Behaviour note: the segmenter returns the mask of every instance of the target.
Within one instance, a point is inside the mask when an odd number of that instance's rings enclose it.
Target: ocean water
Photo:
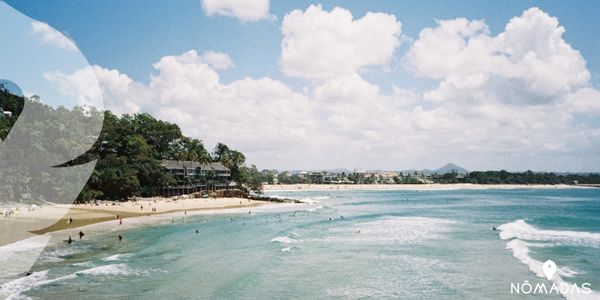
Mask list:
[[[14,299],[334,299],[388,298],[415,299],[598,299],[600,288],[600,189],[518,189],[511,190],[397,191],[318,191],[278,192],[269,194],[307,200],[312,203],[291,208],[275,208],[252,213],[189,217],[149,227],[113,231],[88,237],[71,245],[59,244],[46,248],[35,265],[30,276],[12,280],[0,287],[0,295]],[[567,283],[581,286],[585,282],[594,292],[590,296],[573,293],[556,294],[511,293],[511,284],[526,283],[533,284]],[[541,264],[550,258],[559,266],[557,273],[550,282],[543,277]],[[121,243],[116,238],[120,233],[125,238]]]

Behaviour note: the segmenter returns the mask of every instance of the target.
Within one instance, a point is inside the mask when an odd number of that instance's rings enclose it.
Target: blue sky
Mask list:
[[[203,140],[209,149],[219,140],[247,153],[248,161],[262,168],[296,169],[301,168],[399,169],[436,167],[450,161],[471,169],[594,171],[600,169],[600,43],[595,29],[600,27],[600,2],[528,1],[290,1],[245,0],[258,6],[266,3],[268,10],[257,21],[235,12],[235,1],[193,0],[169,1],[142,0],[66,1],[5,1],[31,18],[47,23],[73,40],[94,68],[107,108],[119,113],[147,112],[180,125],[185,133]],[[218,67],[206,51],[232,62],[234,66]],[[73,70],[61,70],[72,87],[78,82]]]
[[[164,1],[154,0],[137,0],[71,1],[67,0],[45,1],[27,1],[5,0],[9,4],[28,16],[47,23],[73,38],[82,52],[91,63],[117,69],[140,81],[148,81],[148,74],[153,73],[152,64],[162,57],[195,49],[200,52],[214,50],[228,53],[236,64],[236,68],[223,73],[224,80],[228,81],[246,76],[258,77],[267,75],[285,79],[278,67],[278,59],[281,41],[280,24],[284,15],[294,9],[305,9],[311,4],[322,4],[325,10],[338,6],[349,9],[357,19],[369,11],[379,11],[394,14],[402,23],[404,35],[415,39],[423,28],[435,26],[435,20],[462,17],[470,19],[484,19],[494,34],[502,31],[509,20],[529,7],[536,6],[558,18],[562,26],[567,28],[565,39],[586,58],[595,83],[600,82],[600,41],[596,29],[600,27],[600,19],[597,14],[600,9],[600,2],[592,1],[445,1],[272,1],[270,13],[278,17],[276,21],[243,22],[236,19],[204,15],[199,0]]]
[[[40,42],[37,35],[31,32],[32,20],[24,18],[21,14],[7,7],[4,3],[0,3],[3,25],[0,30],[3,39],[12,41],[12,47],[3,47],[2,53],[3,58],[0,62],[1,77],[16,83],[25,94],[36,94],[44,97],[46,104],[70,106],[82,104],[75,96],[66,96],[55,88],[56,84],[49,83],[47,77],[51,75],[53,71],[59,70],[66,73],[72,73],[89,65],[84,56],[77,52],[73,44],[68,41],[63,47],[71,47],[69,50],[49,44]],[[53,75],[61,75],[60,72]]]

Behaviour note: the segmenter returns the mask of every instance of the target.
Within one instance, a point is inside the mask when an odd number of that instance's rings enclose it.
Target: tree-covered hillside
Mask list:
[[[133,196],[149,196],[155,188],[177,184],[175,178],[164,169],[161,161],[166,159],[195,161],[200,163],[219,162],[231,170],[231,180],[252,189],[260,189],[260,183],[248,177],[256,173],[256,168],[245,168],[245,157],[241,152],[231,149],[227,145],[219,143],[211,153],[206,149],[201,140],[185,136],[176,124],[158,120],[147,114],[141,114],[117,116],[109,111],[105,111],[102,129],[96,141],[90,149],[82,155],[70,161],[63,163],[57,167],[69,167],[83,164],[96,160],[96,166],[84,189],[80,193],[78,201],[85,201],[93,199],[111,199],[118,200],[127,199]],[[38,98],[17,97],[0,87],[0,105],[4,110],[13,112],[12,116],[3,116],[0,120],[0,138],[4,139],[15,123],[25,103],[50,114],[55,114],[69,110],[62,107],[55,108],[39,103]],[[20,178],[15,173],[15,180],[22,180],[24,184],[28,178]],[[26,194],[31,191],[19,190],[16,194]],[[74,108],[73,112],[81,113],[80,108]],[[33,147],[46,147],[42,143]],[[13,189],[19,184],[12,182]],[[74,130],[65,125],[65,130]]]

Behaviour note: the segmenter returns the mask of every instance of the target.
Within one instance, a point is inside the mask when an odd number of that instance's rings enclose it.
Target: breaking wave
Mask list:
[[[504,224],[498,227],[500,231],[500,238],[503,240],[509,240],[506,245],[506,249],[511,251],[514,257],[529,268],[537,277],[545,278],[542,267],[543,262],[535,259],[530,256],[531,248],[540,247],[551,247],[561,245],[600,248],[600,234],[581,231],[570,231],[548,230],[539,229],[527,223],[523,220],[518,220],[513,222]],[[558,266],[556,275],[551,280],[557,284],[565,283],[562,277],[573,277],[579,273],[567,266]],[[563,293],[562,296],[567,299],[599,299],[600,296],[595,291],[588,295],[572,293]]]
[[[287,236],[280,236],[282,237],[278,237],[271,239],[271,242],[278,242],[283,244],[287,244],[298,243],[298,240],[291,238]]]
[[[600,233],[594,233],[582,231],[570,231],[548,230],[542,230],[528,224],[523,220],[517,220],[517,221],[501,225],[497,228],[501,231],[500,238],[504,240],[515,238],[522,240],[551,242],[564,245],[587,247],[600,248]]]
[[[57,282],[76,278],[79,276],[98,276],[121,275],[128,275],[133,273],[126,264],[111,264],[82,270],[71,274],[51,279],[48,278],[48,270],[35,272],[27,276],[16,279],[0,286],[0,296],[9,299],[31,299],[22,294],[22,293],[42,286]]]

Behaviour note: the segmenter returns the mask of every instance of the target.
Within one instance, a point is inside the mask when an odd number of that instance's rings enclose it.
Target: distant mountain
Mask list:
[[[452,163],[447,163],[447,164],[440,168],[432,170],[433,169],[428,169],[416,170],[417,169],[404,170],[400,171],[405,174],[421,173],[429,175],[434,174],[441,174],[452,173],[453,171],[459,174],[467,174],[469,171],[459,166]]]
[[[461,167],[452,163],[448,163],[442,167],[435,170],[434,169],[434,173],[442,174],[455,172],[459,174],[466,174],[469,172],[468,170]]]

